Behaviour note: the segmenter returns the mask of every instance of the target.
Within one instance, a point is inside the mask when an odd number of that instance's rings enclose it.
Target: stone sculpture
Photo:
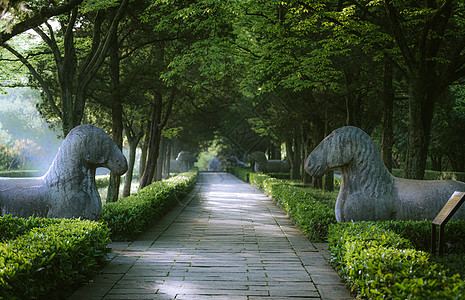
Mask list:
[[[375,144],[369,135],[357,127],[347,126],[335,130],[320,143],[307,158],[305,166],[306,172],[312,176],[321,177],[329,170],[337,168],[341,169],[342,181],[335,208],[337,222],[371,220],[433,220],[451,196],[456,191],[465,191],[465,182],[449,180],[412,180],[393,177],[388,171]],[[465,219],[465,208],[461,207],[452,219]]]
[[[26,217],[31,216],[53,218],[83,218],[93,220],[97,220],[101,212],[102,203],[95,182],[95,172],[97,167],[104,167],[109,169],[117,175],[122,175],[127,171],[128,167],[126,159],[120,150],[109,136],[100,128],[90,125],[80,125],[71,130],[63,142],[50,168],[44,176],[36,178],[0,178],[0,209],[1,215],[11,214],[20,217]]]
[[[232,166],[240,166],[247,167],[249,166],[245,163],[241,161],[235,156],[231,156],[226,159]]]
[[[188,151],[180,151],[177,156],[176,160],[170,160],[170,173],[180,173],[187,172],[193,167],[195,162],[197,162],[197,160],[196,156]]]
[[[289,173],[290,169],[290,165],[287,161],[277,160],[267,160],[265,153],[259,151],[255,151],[249,155],[249,160],[256,162],[254,168],[255,172],[272,173]]]
[[[223,167],[219,158],[215,157],[214,156],[211,160],[210,158],[208,169],[210,171],[220,171]]]

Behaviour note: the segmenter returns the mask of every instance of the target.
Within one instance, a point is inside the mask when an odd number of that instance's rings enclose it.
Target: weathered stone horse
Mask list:
[[[194,165],[194,163],[198,161],[195,155],[191,153],[188,151],[180,151],[177,156],[176,160],[170,160],[170,173],[179,173],[188,172]]]
[[[109,136],[100,128],[89,125],[81,125],[70,131],[63,143],[49,170],[44,176],[36,178],[0,178],[0,209],[1,215],[10,214],[21,217],[27,217],[33,215],[38,217],[59,218],[84,218],[92,220],[98,219],[101,211],[102,203],[95,182],[95,172],[97,167],[106,167],[119,176],[124,174],[128,168],[126,159],[120,150]]]
[[[342,179],[335,209],[337,222],[368,220],[433,220],[455,191],[465,191],[465,182],[449,180],[412,180],[397,178],[391,175],[388,171],[375,144],[368,134],[356,127],[347,126],[335,130],[320,143],[307,158],[305,168],[306,172],[312,176],[321,177],[329,170],[337,168],[341,169]],[[461,207],[452,219],[465,219],[465,207]]]
[[[290,166],[287,161],[277,160],[267,160],[265,153],[260,151],[256,151],[248,155],[250,160],[255,162],[254,170],[257,172],[270,173],[286,173],[290,172]]]

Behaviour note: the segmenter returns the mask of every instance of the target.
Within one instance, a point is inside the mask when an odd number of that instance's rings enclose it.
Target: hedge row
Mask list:
[[[313,241],[325,241],[328,232],[328,228],[330,224],[336,223],[334,208],[318,200],[302,188],[287,184],[283,181],[260,173],[250,173],[250,183],[263,191],[281,206],[301,230]]]
[[[99,223],[85,220],[47,219],[31,218],[27,219],[13,218],[9,216],[1,217],[2,233],[9,234],[10,239],[0,244],[0,298],[9,299],[62,299],[66,297],[71,289],[81,284],[98,270],[105,260],[110,233],[107,227]],[[8,223],[14,225],[4,225]]]
[[[167,180],[156,182],[127,197],[121,199],[116,202],[108,203],[102,207],[102,212],[100,217],[100,221],[111,229],[111,237],[115,240],[132,240],[152,223],[158,219],[186,195],[195,184],[198,176],[198,172],[187,172],[178,175]]]
[[[39,177],[44,175],[47,171],[48,170],[14,170],[10,171],[0,171],[0,177],[15,177],[13,178],[22,177]]]
[[[465,182],[465,172],[439,171],[426,170],[424,176],[424,180],[456,180],[460,181]],[[399,177],[402,178],[403,176],[403,170],[401,169],[394,169],[393,168],[392,173],[395,177]]]
[[[332,261],[350,286],[352,291],[357,293],[360,298],[376,299],[380,298],[401,299],[463,299],[465,295],[465,286],[459,275],[448,276],[443,268],[429,261],[429,253],[412,249],[413,246],[410,241],[391,231],[384,228],[376,223],[361,222],[359,223],[338,223],[330,226],[328,238]]]
[[[335,223],[334,206],[336,194],[297,186],[291,186],[286,182],[261,174],[251,174],[250,176],[250,183],[262,190],[280,204],[300,228],[314,241],[329,240],[331,244],[332,259],[340,273],[347,281],[353,291],[358,293],[361,298],[434,299],[465,299],[463,282],[456,273],[464,274],[463,253],[465,246],[465,221],[449,222],[445,228],[445,235],[449,254],[445,258],[435,256],[431,259],[427,253],[431,244],[431,221],[395,221],[348,223]]]
[[[240,179],[245,182],[249,182],[249,174],[253,172],[251,168],[250,167],[232,166],[227,166],[225,170],[230,173],[234,175]]]
[[[41,228],[49,226],[61,221],[56,219],[38,218],[33,217],[25,218],[14,217],[10,214],[0,217],[0,242],[4,243],[19,236],[28,232],[34,228]]]

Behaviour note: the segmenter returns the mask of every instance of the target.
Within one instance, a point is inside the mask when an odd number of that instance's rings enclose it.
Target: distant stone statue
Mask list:
[[[249,166],[245,163],[241,161],[236,157],[238,156],[231,156],[226,159],[232,166],[240,166],[247,167]]]
[[[342,178],[341,185],[335,208],[337,222],[372,220],[433,220],[455,191],[465,191],[465,182],[449,180],[412,180],[393,177],[388,171],[375,144],[369,135],[357,127],[347,126],[335,130],[320,143],[307,158],[305,166],[306,172],[312,176],[321,177],[329,170],[337,168],[341,170]],[[465,208],[461,207],[452,219],[465,219]]]
[[[210,171],[218,171],[222,170],[223,167],[219,158],[215,157],[212,157],[214,158],[210,159],[208,169]]]
[[[170,173],[180,173],[187,172],[193,167],[195,162],[197,162],[197,160],[196,156],[188,151],[180,151],[177,156],[176,160],[170,160]]]
[[[256,162],[254,168],[255,172],[272,173],[290,173],[290,166],[287,161],[277,160],[267,160],[264,152],[259,151],[255,151],[249,155],[249,160]]]
[[[95,182],[95,172],[97,167],[106,167],[116,174],[121,175],[127,171],[128,167],[126,159],[120,150],[109,136],[100,128],[89,125],[80,125],[71,130],[63,142],[50,168],[44,176],[36,178],[0,178],[0,209],[1,215],[11,214],[20,217],[26,217],[31,216],[53,218],[83,218],[93,220],[97,220],[101,212],[102,203]]]

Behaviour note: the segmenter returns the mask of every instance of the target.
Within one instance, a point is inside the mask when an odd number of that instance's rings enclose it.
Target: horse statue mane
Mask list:
[[[95,172],[97,167],[106,167],[119,176],[124,174],[128,168],[126,159],[120,150],[109,136],[100,128],[90,125],[81,125],[72,129],[64,140],[51,166],[44,176],[33,178],[0,178],[0,209],[1,215],[10,214],[21,217],[31,216],[53,218],[84,218],[96,221],[100,215],[102,203],[95,182]]]
[[[451,180],[413,180],[398,178],[391,175],[385,166],[377,147],[371,137],[359,128],[351,126],[346,126],[335,130],[322,141],[312,152],[306,160],[305,169],[310,176],[322,177],[327,171],[337,168],[341,170],[341,185],[335,208],[337,222],[371,220],[433,220],[451,196],[456,191],[465,191],[465,183]],[[465,219],[465,209],[459,209],[454,219]]]

